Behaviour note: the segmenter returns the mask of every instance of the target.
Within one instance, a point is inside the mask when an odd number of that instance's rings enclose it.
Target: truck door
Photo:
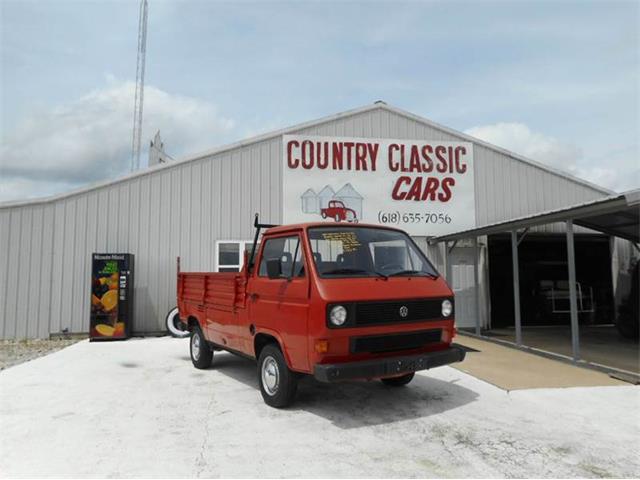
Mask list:
[[[254,325],[256,329],[264,328],[277,332],[283,341],[283,346],[294,368],[307,370],[308,366],[307,347],[307,324],[309,305],[309,271],[304,262],[303,245],[299,234],[286,234],[281,236],[271,236],[263,242],[262,253],[249,281],[248,288],[249,323]],[[276,260],[280,262],[280,277],[270,279],[267,272],[267,260]]]

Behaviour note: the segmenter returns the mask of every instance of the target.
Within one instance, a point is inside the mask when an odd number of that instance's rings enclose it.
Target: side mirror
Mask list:
[[[281,262],[280,258],[274,258],[270,259],[267,259],[266,262],[267,275],[269,279],[274,279],[281,278],[282,273]]]

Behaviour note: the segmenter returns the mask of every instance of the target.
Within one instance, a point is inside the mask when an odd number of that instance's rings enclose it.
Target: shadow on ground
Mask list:
[[[427,417],[460,407],[476,400],[478,395],[473,391],[459,385],[455,381],[449,382],[421,375],[417,375],[407,387],[389,387],[378,381],[359,381],[328,384],[318,382],[312,377],[306,376],[301,379],[295,403],[288,409],[293,410],[303,410],[325,418],[340,428],[346,429],[387,424],[400,421]],[[255,389],[256,394],[260,395],[255,362],[230,354],[216,352],[211,369]]]

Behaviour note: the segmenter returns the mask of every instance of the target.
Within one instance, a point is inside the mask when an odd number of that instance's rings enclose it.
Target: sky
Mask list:
[[[148,142],[159,129],[168,155],[178,158],[266,132],[373,103],[378,99],[616,191],[640,187],[640,1],[470,1],[354,2],[149,0],[142,164],[146,165]],[[0,202],[47,196],[126,174],[130,166],[139,1],[0,0],[1,111]]]

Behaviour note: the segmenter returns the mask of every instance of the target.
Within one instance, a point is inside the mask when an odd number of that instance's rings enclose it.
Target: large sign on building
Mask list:
[[[283,140],[283,223],[330,221],[376,223],[400,227],[415,236],[432,236],[475,227],[473,144],[466,142],[453,142],[309,136],[303,135],[284,135]]]

